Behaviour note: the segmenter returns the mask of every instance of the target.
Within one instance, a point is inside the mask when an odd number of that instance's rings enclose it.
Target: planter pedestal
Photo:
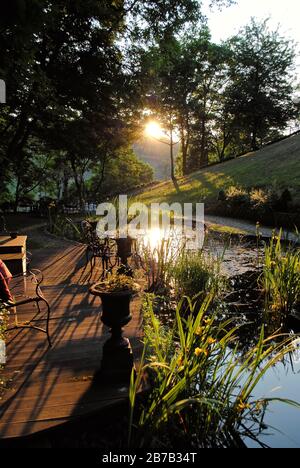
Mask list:
[[[101,377],[110,381],[124,381],[129,382],[131,373],[134,366],[134,362],[132,350],[129,339],[122,337],[122,341],[115,342],[115,338],[113,336],[104,344],[103,351],[103,357],[102,357],[100,373]]]
[[[98,374],[99,378],[109,381],[123,381],[128,383],[130,378],[131,373],[134,366],[134,360],[131,346],[128,338],[124,337],[122,328],[129,323],[132,318],[130,311],[130,302],[133,294],[131,291],[127,291],[116,293],[99,292],[94,285],[90,290],[91,294],[101,297],[103,310],[101,320],[106,326],[110,328],[111,336],[105,343],[103,347],[103,354],[101,363],[101,367]]]

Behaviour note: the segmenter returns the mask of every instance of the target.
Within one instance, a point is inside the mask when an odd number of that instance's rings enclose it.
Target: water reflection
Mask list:
[[[294,401],[300,401],[300,339],[287,324],[286,331],[295,337],[293,342],[295,349],[280,362],[268,370],[255,389],[253,398],[269,398],[286,399]],[[278,428],[267,430],[268,435],[261,436],[261,441],[272,447],[300,447],[300,413],[298,409],[279,401],[270,403],[269,408],[266,414],[265,423],[270,427]],[[250,242],[245,243],[237,241],[231,241],[227,243],[222,266],[222,274],[232,278],[242,274],[251,279],[247,272],[255,271],[262,258],[263,249]],[[186,239],[179,230],[171,230],[168,234],[158,228],[149,230],[140,237],[139,241],[151,251],[157,263],[161,251],[165,249],[166,259],[172,258],[175,252],[186,245]],[[234,312],[238,322],[243,325],[239,336],[241,348],[241,360],[245,351],[257,343],[261,326],[264,321],[261,310],[243,311],[242,310]],[[203,248],[206,253],[218,259],[224,254],[224,242],[210,235],[205,241]],[[269,331],[278,330],[278,324],[268,324]],[[252,440],[246,440],[247,445],[251,447],[257,446]],[[222,318],[227,319],[226,311],[222,311]]]

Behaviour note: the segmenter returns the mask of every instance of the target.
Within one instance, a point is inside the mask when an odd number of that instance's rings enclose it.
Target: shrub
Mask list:
[[[271,195],[269,191],[266,191],[260,188],[256,189],[252,189],[249,196],[250,198],[250,202],[251,208],[255,210],[256,211],[264,211],[270,206],[271,202]]]
[[[238,207],[241,205],[249,205],[249,194],[247,190],[239,187],[231,186],[227,189],[226,196],[227,201],[231,206],[236,207]]]

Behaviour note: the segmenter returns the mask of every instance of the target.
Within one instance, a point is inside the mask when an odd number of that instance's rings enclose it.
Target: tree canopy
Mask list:
[[[7,88],[7,104],[0,106],[0,166],[1,199],[13,200],[16,208],[22,197],[29,194],[56,192],[58,197],[69,198],[68,188],[75,187],[74,199],[83,207],[86,200],[92,196],[104,196],[111,174],[125,172],[124,180],[129,188],[128,170],[137,166],[133,155],[128,149],[142,133],[146,114],[155,117],[170,135],[180,141],[179,172],[185,174],[217,159],[222,160],[245,149],[255,149],[283,130],[295,114],[291,73],[294,57],[293,45],[274,31],[269,31],[267,22],[259,24],[254,21],[235,37],[222,44],[213,44],[198,0],[70,0],[64,1],[42,0],[11,0],[2,2],[0,48],[1,54],[0,77],[5,80]],[[131,175],[136,185],[149,182],[153,175],[147,166],[140,165],[137,173]],[[213,4],[223,6],[232,0],[213,0]],[[100,179],[96,190],[96,177]]]

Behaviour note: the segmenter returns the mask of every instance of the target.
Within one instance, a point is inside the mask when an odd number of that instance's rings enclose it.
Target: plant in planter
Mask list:
[[[130,313],[130,302],[133,296],[139,291],[139,286],[134,282],[133,278],[125,275],[110,275],[106,280],[96,284],[90,288],[90,293],[101,298],[102,304],[102,314],[101,319],[103,323],[111,329],[111,336],[104,346],[103,351],[103,357],[101,367],[101,375],[113,379],[129,378],[133,365],[133,356],[129,340],[122,336],[122,328],[129,323],[132,317]]]

